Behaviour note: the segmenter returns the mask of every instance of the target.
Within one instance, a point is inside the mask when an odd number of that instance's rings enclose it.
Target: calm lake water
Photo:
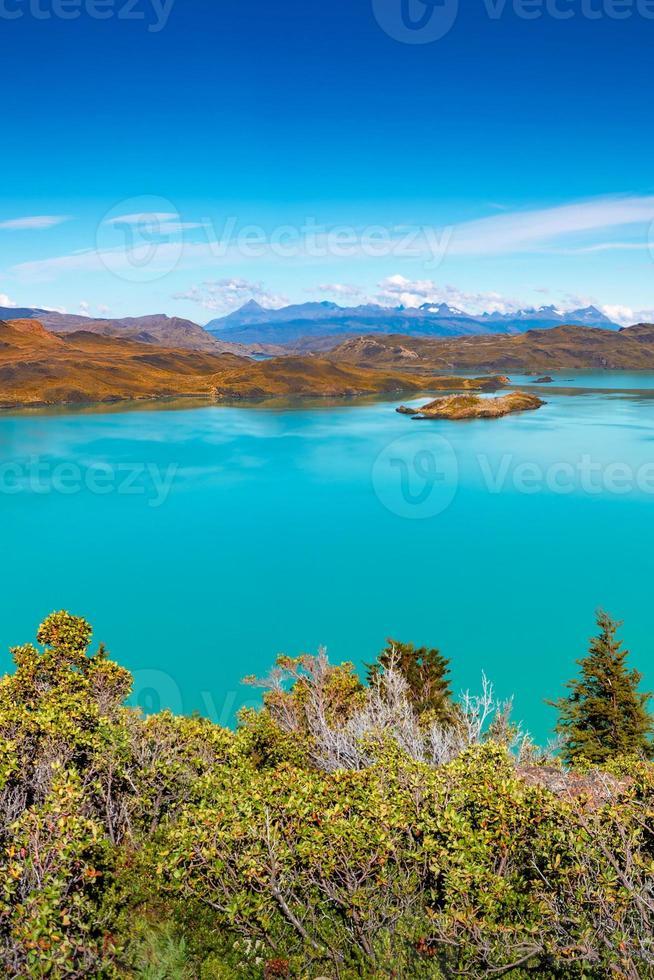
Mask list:
[[[38,622],[53,609],[66,608],[89,619],[116,659],[136,673],[135,699],[147,709],[197,710],[227,724],[254,693],[238,683],[245,674],[265,673],[278,653],[314,652],[324,644],[333,660],[371,661],[389,637],[437,646],[451,659],[455,689],[477,689],[484,671],[504,698],[514,694],[516,714],[539,739],[546,738],[554,717],[543,699],[557,696],[585,649],[599,604],[626,622],[623,633],[635,661],[654,688],[654,610],[651,598],[654,553],[654,374],[566,375],[537,389],[549,403],[539,411],[497,421],[417,422],[395,413],[397,401],[280,409],[218,407],[0,416],[0,495],[3,553],[0,581],[0,667],[9,668],[8,646],[32,640]]]

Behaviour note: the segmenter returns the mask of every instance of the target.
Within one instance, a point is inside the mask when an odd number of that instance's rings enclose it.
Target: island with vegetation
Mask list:
[[[599,612],[596,635],[562,697],[556,698],[558,743],[543,750],[532,743],[485,679],[479,693],[452,697],[448,662],[439,651],[391,641],[362,679],[351,663],[332,665],[325,655],[280,658],[268,678],[247,680],[264,691],[261,708],[244,710],[234,731],[197,716],[150,715],[124,705],[133,679],[101,646],[91,649],[91,627],[82,619],[61,611],[49,616],[38,630],[37,641],[12,650],[16,669],[0,681],[0,973],[8,978],[160,978],[164,980],[225,980],[229,978],[494,978],[654,978],[654,772],[648,698],[617,636],[619,624]]]
[[[399,413],[410,415],[415,419],[444,419],[457,420],[498,418],[515,413],[538,409],[546,403],[536,396],[525,392],[515,391],[496,398],[484,398],[474,394],[458,394],[438,398],[419,408],[401,406],[395,410]]]

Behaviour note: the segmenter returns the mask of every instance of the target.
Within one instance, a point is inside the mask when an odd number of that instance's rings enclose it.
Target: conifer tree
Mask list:
[[[558,709],[560,716],[556,727],[557,733],[565,739],[564,756],[569,764],[581,761],[600,764],[620,755],[635,755],[651,757],[653,747],[649,737],[652,731],[652,719],[646,707],[651,695],[638,690],[643,675],[627,665],[628,651],[622,648],[622,642],[615,636],[622,623],[614,621],[609,615],[600,610],[597,615],[599,634],[591,639],[588,655],[577,662],[581,668],[580,675],[566,685],[571,694],[549,703]]]
[[[452,722],[454,713],[449,677],[449,662],[438,649],[423,647],[417,648],[411,643],[407,644],[389,639],[385,648],[380,654],[375,664],[368,666],[368,683],[374,681],[381,671],[393,666],[403,675],[408,684],[410,697],[418,714],[426,721]]]

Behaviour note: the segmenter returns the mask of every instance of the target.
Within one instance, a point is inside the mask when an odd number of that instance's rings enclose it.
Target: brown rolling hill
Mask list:
[[[334,361],[359,367],[427,374],[452,370],[482,372],[549,373],[562,370],[621,370],[654,370],[654,324],[639,324],[617,331],[591,327],[566,326],[528,331],[514,336],[489,335],[448,339],[417,338],[398,335],[380,336],[367,335],[348,340],[323,355]]]
[[[289,357],[266,361],[256,361],[231,354],[217,354],[160,347],[82,331],[62,336],[52,333],[36,320],[0,321],[0,408],[112,402],[124,400],[172,398],[233,399],[293,396],[339,397],[383,392],[418,391],[424,388],[424,379],[395,371],[382,371],[335,363],[318,358]]]
[[[227,352],[246,355],[258,348],[220,340],[214,337],[198,324],[186,319],[159,314],[137,317],[113,318],[95,318],[78,314],[68,314],[57,311],[25,308],[18,311],[0,307],[0,319],[8,320],[27,319],[37,320],[47,329],[55,333],[67,334],[82,331],[129,339],[148,344],[217,353]]]
[[[129,317],[121,319],[95,319],[56,313],[49,313],[38,317],[46,328],[62,334],[68,334],[82,331],[129,339],[147,344],[216,353],[228,352],[245,354],[248,350],[240,345],[217,339],[205,331],[203,327],[186,319],[158,314],[139,317]]]

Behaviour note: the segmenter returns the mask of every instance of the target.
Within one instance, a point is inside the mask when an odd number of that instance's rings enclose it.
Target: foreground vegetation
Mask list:
[[[561,746],[539,751],[510,719],[510,705],[497,704],[487,682],[479,696],[451,697],[447,661],[436,651],[391,642],[362,682],[351,665],[331,666],[325,656],[282,659],[264,682],[264,706],[243,713],[235,733],[197,717],[150,716],[124,706],[132,679],[103,649],[90,653],[91,629],[85,621],[61,612],[48,617],[38,632],[38,643],[13,650],[16,670],[0,682],[0,972],[7,977],[193,978],[516,977],[654,977],[654,782],[647,701],[616,637],[617,625],[600,613],[598,635],[559,706]]]

